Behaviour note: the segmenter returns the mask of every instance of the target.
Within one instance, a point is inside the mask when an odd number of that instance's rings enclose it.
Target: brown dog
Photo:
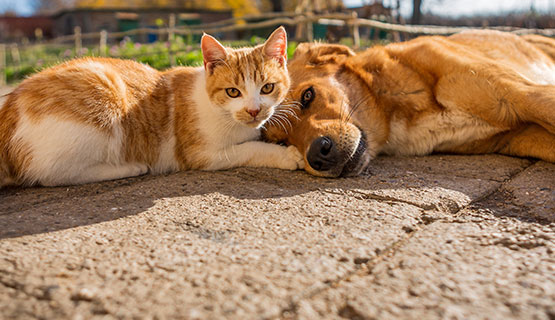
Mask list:
[[[282,107],[283,112],[267,125],[265,136],[267,140],[296,146],[304,155],[307,172],[319,176],[334,177],[360,173],[377,154],[403,155],[424,155],[436,152],[467,154],[497,153],[526,157],[534,157],[555,163],[555,40],[537,36],[519,37],[511,34],[489,31],[468,31],[448,37],[422,37],[406,42],[374,47],[355,55],[349,48],[339,45],[317,44],[301,44],[288,67],[293,82],[288,98]]]

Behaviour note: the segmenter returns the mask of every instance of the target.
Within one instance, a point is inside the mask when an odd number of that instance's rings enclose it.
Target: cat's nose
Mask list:
[[[259,114],[260,110],[261,109],[247,109],[247,111],[253,118],[257,118],[255,117]]]

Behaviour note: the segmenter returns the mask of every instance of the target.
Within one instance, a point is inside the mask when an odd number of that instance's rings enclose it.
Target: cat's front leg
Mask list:
[[[211,163],[207,169],[212,170],[218,170],[244,166],[249,167],[265,167],[292,170],[300,169],[304,168],[304,159],[301,153],[293,146],[287,147],[275,144],[267,143],[259,141],[250,141],[239,144],[215,152],[211,157],[212,159]]]

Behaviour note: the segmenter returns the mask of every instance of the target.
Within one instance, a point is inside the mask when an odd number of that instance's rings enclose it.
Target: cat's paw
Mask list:
[[[296,168],[291,170],[301,169],[304,169],[305,164],[303,155],[302,155],[296,147],[291,145],[287,147],[287,151],[288,157],[296,163]]]

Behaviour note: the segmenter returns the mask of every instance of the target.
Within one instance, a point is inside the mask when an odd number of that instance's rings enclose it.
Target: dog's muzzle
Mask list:
[[[367,145],[365,135],[361,131],[361,136],[355,151],[347,152],[340,147],[331,137],[323,136],[316,138],[311,144],[307,153],[307,161],[311,168],[321,173],[325,176],[332,177],[358,175],[368,164],[369,158],[366,154]]]

